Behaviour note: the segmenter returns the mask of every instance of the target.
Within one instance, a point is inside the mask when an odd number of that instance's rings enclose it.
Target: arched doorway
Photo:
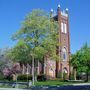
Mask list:
[[[64,67],[63,72],[63,80],[69,79],[68,78],[68,71],[66,67]]]

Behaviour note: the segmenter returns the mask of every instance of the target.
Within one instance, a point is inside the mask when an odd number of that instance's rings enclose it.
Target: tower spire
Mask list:
[[[50,15],[51,19],[53,16],[53,11],[54,11],[51,7]]]
[[[58,8],[60,8],[60,4],[58,4]]]
[[[51,7],[51,12],[53,12],[53,9]]]
[[[60,8],[61,8],[59,3],[58,5],[57,12],[60,12]]]

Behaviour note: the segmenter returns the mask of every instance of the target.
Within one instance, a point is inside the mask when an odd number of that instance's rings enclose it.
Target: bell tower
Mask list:
[[[60,44],[58,49],[58,53],[60,58],[60,60],[56,62],[56,70],[57,78],[60,74],[62,78],[68,78],[69,78],[70,68],[69,62],[70,58],[70,43],[69,28],[69,18],[68,9],[66,8],[65,10],[61,11],[60,5],[58,5],[57,14],[58,15],[54,18],[58,21],[59,27],[58,31],[59,35],[59,44]],[[66,76],[64,77],[64,74],[65,72]]]
[[[58,61],[54,61],[53,59],[53,61],[48,58],[47,59],[45,63],[46,63],[45,72],[45,73],[47,76],[55,78],[55,77],[59,77],[63,79],[68,79],[70,74],[70,66],[69,62],[70,58],[70,43],[69,28],[69,16],[67,7],[66,9],[62,11],[60,7],[60,5],[58,5],[57,12],[56,14],[52,8],[51,10],[51,14],[50,12],[51,21],[53,18],[53,20],[58,22],[58,27],[59,25],[58,30],[59,39],[58,37],[59,45],[57,48],[57,54],[59,55],[59,59]]]

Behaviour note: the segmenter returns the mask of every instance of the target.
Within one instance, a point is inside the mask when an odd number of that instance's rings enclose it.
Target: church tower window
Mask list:
[[[64,32],[63,23],[61,23],[61,32]]]
[[[66,23],[61,22],[61,32],[65,33],[66,35],[67,31],[67,27]]]
[[[64,33],[67,33],[67,27],[65,23],[64,24]]]
[[[67,59],[67,52],[65,46],[62,50],[62,57],[63,61],[66,61]]]

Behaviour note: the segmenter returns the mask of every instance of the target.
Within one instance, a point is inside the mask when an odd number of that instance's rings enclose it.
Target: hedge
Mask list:
[[[28,76],[25,74],[19,74],[17,80],[23,81],[27,81],[27,79],[28,77],[28,80],[32,80],[32,75],[29,74]],[[40,81],[46,81],[46,75],[44,74],[39,74],[41,75],[37,75],[37,80]]]

